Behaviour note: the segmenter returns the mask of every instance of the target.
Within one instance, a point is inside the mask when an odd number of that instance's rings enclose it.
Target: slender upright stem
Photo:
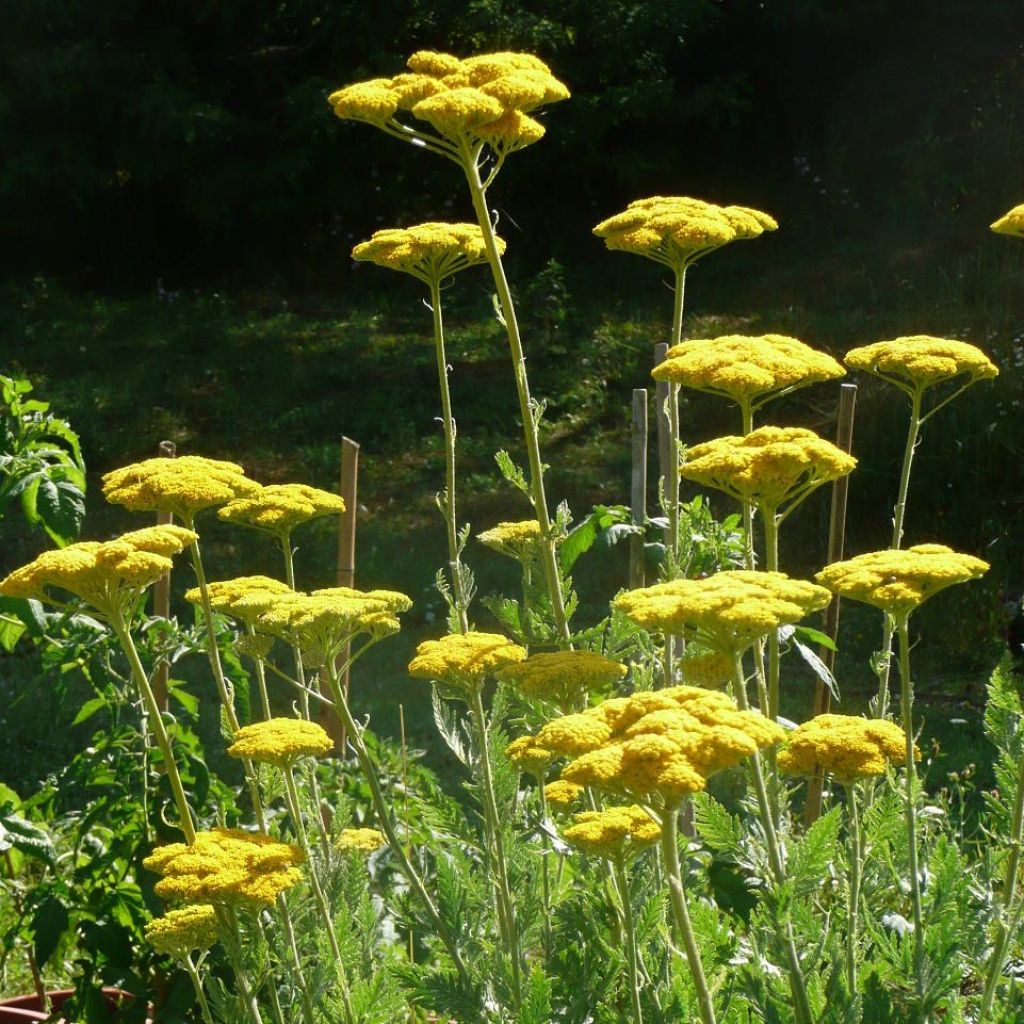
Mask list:
[[[700,953],[688,911],[678,851],[677,805],[665,809],[660,843],[663,862],[668,881],[670,901],[678,940],[683,946],[692,978],[696,989],[698,1008],[702,1024],[717,1024],[713,1000],[704,972]]]
[[[361,770],[369,787],[377,819],[402,872],[430,919],[435,931],[445,947],[464,985],[470,986],[471,978],[451,930],[441,915],[423,880],[407,854],[384,795],[376,769],[362,736],[362,729],[353,718],[333,659],[328,659],[325,669],[335,705],[335,710],[346,729],[347,738],[355,753]]]
[[[991,956],[977,1024],[983,1024],[991,1010],[997,986],[1003,972],[1009,941],[1014,932],[1009,923],[1015,916],[1016,895],[1024,840],[1024,757],[1022,757],[1019,766],[1009,840],[1009,852],[1003,886],[1001,913],[996,940]],[[1024,910],[1024,902],[1019,909]]]
[[[497,805],[491,768],[489,740],[481,689],[478,685],[473,690],[470,701],[471,716],[476,734],[481,775],[481,786],[491,858],[495,875],[494,881],[498,903],[499,919],[503,924],[505,950],[511,962],[514,998],[517,1008],[522,997],[521,960],[518,930],[508,879],[501,818]]]
[[[914,453],[919,442],[921,423],[922,391],[916,390],[911,396],[911,411],[901,470],[898,493],[893,512],[893,530],[891,544],[891,549],[900,549],[902,544],[907,500]],[[896,624],[892,617],[886,613],[884,617],[882,646],[881,651],[883,659],[879,671],[879,692],[876,707],[876,717],[884,719],[888,715],[892,641]]]
[[[265,720],[269,720],[272,716],[266,679],[266,674],[263,659],[254,652],[252,659],[254,663],[262,710]],[[248,636],[255,637],[256,633],[252,623],[246,623],[245,628]]]
[[[544,790],[544,780],[542,776],[538,780],[542,824],[541,833],[542,859],[542,891],[544,922],[544,932],[545,950],[549,956],[552,949],[551,922],[551,905],[550,860],[550,846],[547,832],[545,826],[549,818],[547,799]]]
[[[468,612],[459,551],[456,506],[456,425],[452,412],[444,334],[440,288],[440,282],[435,278],[430,281],[430,300],[433,313],[433,327],[442,410],[442,419],[445,445],[446,467],[444,513],[446,522],[449,562],[455,605],[461,632],[468,632]]]
[[[679,385],[670,381],[668,391],[668,413],[670,445],[669,478],[666,482],[666,498],[669,523],[669,544],[673,561],[678,557],[680,512],[679,494],[680,482],[679,446],[680,438],[679,399]],[[670,349],[681,342],[685,289],[686,267],[684,263],[674,269],[673,314],[670,342]]]
[[[299,987],[303,1011],[303,1016],[307,1024],[316,1024],[314,1009],[308,985],[303,968],[293,925],[285,896],[283,892],[278,895],[277,904],[292,962],[292,967],[295,973],[295,980]]]
[[[281,546],[285,569],[286,583],[292,590],[296,590],[296,576],[294,564],[294,554],[290,534],[285,534],[280,537]],[[293,647],[293,654],[296,671],[296,679],[304,686],[304,670],[300,648],[296,643]],[[300,705],[303,717],[307,720],[311,720],[308,695],[304,688],[300,692]]]
[[[914,959],[916,991],[919,1001],[924,997],[924,939],[922,901],[918,860],[916,802],[917,781],[913,715],[913,688],[910,673],[908,615],[903,615],[896,622],[899,651],[899,665],[901,680],[901,722],[905,735],[905,810],[913,917],[915,950]]]
[[[164,726],[160,710],[128,627],[121,615],[111,620],[112,627],[128,659],[132,675],[138,688],[155,739],[161,753],[168,781],[175,801],[182,830],[189,845],[193,844],[196,839],[193,814],[189,805],[173,754],[169,737]]]
[[[236,912],[231,907],[221,907],[218,912],[221,918],[224,929],[228,936],[226,944],[228,954],[239,988],[241,997],[252,1024],[264,1024],[254,989],[243,962],[240,946],[241,932]]]
[[[857,991],[857,940],[860,891],[863,851],[856,788],[855,784],[846,785],[847,802],[849,817],[849,883],[848,896],[849,900],[846,942],[847,977],[850,999],[855,998]]]
[[[780,654],[777,630],[772,630],[768,635],[768,692],[769,716],[773,721],[777,721],[780,709],[779,679],[780,675]],[[778,523],[776,509],[767,507],[761,510],[765,537],[765,565],[768,572],[778,572]]]
[[[629,985],[633,1018],[636,1024],[642,1024],[642,1010],[639,995],[641,982],[638,949],[630,895],[628,875],[623,854],[620,850],[613,857],[613,868],[622,909],[625,936]]]
[[[525,437],[529,467],[531,495],[541,534],[541,558],[560,645],[564,647],[571,647],[571,636],[566,611],[543,479],[544,466],[541,457],[537,424],[529,389],[525,358],[514,304],[505,274],[487,204],[485,188],[481,180],[478,159],[480,150],[464,147],[463,164],[475,212],[481,229],[508,338]]]
[[[746,551],[746,566],[747,570],[754,570],[756,563],[753,532],[753,509],[749,500],[743,500],[742,504]],[[742,423],[742,433],[745,437],[753,431],[753,410],[749,400],[740,404]]]
[[[200,976],[190,954],[186,954],[181,962],[190,978],[199,1004],[204,1024],[214,1024],[212,1014],[205,994]]]

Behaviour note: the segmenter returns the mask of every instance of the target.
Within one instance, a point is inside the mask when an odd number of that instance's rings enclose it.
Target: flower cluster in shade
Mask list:
[[[218,923],[215,908],[209,904],[194,904],[171,910],[162,916],[155,918],[145,926],[145,938],[153,949],[157,952],[183,959],[195,951],[201,952],[210,948],[218,939]]]
[[[1024,237],[1024,203],[1013,208],[989,226],[993,232],[1018,237]]]
[[[911,395],[922,392],[928,387],[956,378],[965,378],[967,383],[998,376],[998,369],[984,353],[975,346],[961,341],[919,335],[901,337],[852,349],[844,356],[847,366],[871,373],[895,385]]]
[[[232,500],[218,511],[218,518],[231,523],[259,529],[285,539],[295,527],[319,517],[345,512],[345,504],[341,496],[303,484],[285,484],[261,486],[252,494]]]
[[[540,526],[536,519],[520,521],[503,521],[477,535],[477,540],[498,553],[523,561],[531,561],[540,550],[541,537]]]
[[[753,410],[770,400],[810,384],[843,377],[846,371],[836,360],[794,338],[776,334],[758,336],[728,335],[709,339],[689,339],[670,348],[665,359],[651,373],[655,380],[669,382],[731,399],[741,406]]]
[[[679,472],[683,478],[724,491],[731,496],[765,510],[776,510],[785,502],[792,507],[818,487],[852,472],[858,462],[854,457],[807,429],[766,426],[742,436],[725,436],[688,448]]]
[[[561,780],[646,802],[658,797],[668,805],[704,788],[708,777],[733,766],[767,746],[780,742],[785,734],[780,726],[754,711],[740,710],[727,694],[689,686],[678,686],[605,701],[595,707],[551,721],[537,733],[536,743],[556,756],[573,758],[561,771]]]
[[[888,765],[902,761],[906,750],[906,735],[903,729],[892,721],[833,714],[821,714],[800,725],[787,736],[785,747],[779,752],[777,762],[780,770],[791,775],[814,776],[819,770],[829,774],[839,783],[847,785],[859,779],[884,774]]]
[[[584,811],[576,815],[574,823],[562,830],[563,837],[571,844],[587,854],[609,858],[616,858],[628,852],[638,852],[643,848],[657,842],[661,835],[661,826],[639,805],[633,804],[626,806],[617,806],[599,810]]]
[[[198,833],[193,844],[174,843],[157,848],[143,863],[146,868],[163,876],[155,886],[156,894],[170,901],[256,908],[273,904],[279,894],[301,881],[303,872],[296,866],[302,862],[303,854],[298,846],[279,842],[264,834],[217,827],[211,831]]]
[[[188,524],[199,511],[259,493],[260,485],[245,476],[243,468],[235,463],[196,456],[184,456],[176,458],[153,458],[108,472],[102,479],[104,497],[111,503],[121,505],[132,511],[160,511],[172,513]]]
[[[471,631],[463,634],[448,634],[438,640],[423,641],[417,648],[416,655],[407,667],[411,676],[436,681],[460,695],[468,695],[479,689],[487,676],[497,673],[526,658],[526,650],[500,634]]]
[[[825,587],[793,579],[782,573],[747,570],[727,570],[699,580],[680,579],[621,593],[612,606],[648,631],[669,634],[682,634],[714,652],[735,655],[745,650],[757,640],[784,625],[798,622],[811,613],[826,608],[832,596]]]
[[[366,855],[371,854],[387,845],[386,837],[380,831],[370,828],[348,828],[342,830],[335,843],[336,848],[342,852],[358,853]]]
[[[429,222],[405,228],[390,228],[376,231],[370,239],[355,246],[351,254],[355,260],[371,262],[381,267],[407,273],[430,285],[437,285],[447,278],[463,270],[486,261],[487,257],[482,230],[477,224]],[[499,253],[504,253],[507,244],[501,238],[495,238]]]
[[[0,584],[0,594],[11,597],[29,598],[57,604],[63,603],[60,591],[79,597],[103,618],[114,618],[129,614],[145,590],[172,568],[172,556],[179,553],[198,537],[190,530],[172,525],[161,525],[130,532],[108,542],[79,542],[57,550],[45,551],[31,562],[8,575]]]
[[[579,703],[588,692],[604,689],[625,676],[627,672],[626,666],[595,652],[576,650],[532,655],[525,660],[512,665],[502,672],[503,681],[510,683],[527,697],[548,701],[566,710]]]
[[[257,575],[221,581],[212,581],[206,586],[212,609],[247,623],[253,623],[283,595],[295,595],[294,591],[285,583],[267,576]],[[185,597],[190,603],[202,605],[202,590],[197,587],[185,591]]]
[[[713,689],[722,687],[733,679],[734,669],[732,657],[728,654],[718,651],[705,651],[693,644],[689,644],[679,662],[679,668],[684,682],[694,685]]]
[[[980,578],[990,568],[988,563],[974,556],[959,553],[942,544],[919,544],[903,550],[891,549],[866,553],[825,567],[815,577],[818,582],[841,596],[875,606],[899,618],[904,617],[930,597],[947,587]]]
[[[506,747],[505,754],[514,765],[521,771],[533,776],[539,780],[543,780],[548,767],[554,759],[555,755],[539,743],[535,736],[525,735],[514,740]]]
[[[732,241],[756,238],[766,231],[775,231],[778,225],[772,217],[760,211],[740,206],[719,206],[696,198],[655,196],[634,201],[625,210],[599,223],[592,231],[604,240],[608,249],[630,252],[657,261],[679,272],[702,256]]]
[[[237,758],[289,768],[304,756],[320,757],[326,755],[333,746],[332,740],[324,729],[317,724],[303,719],[272,718],[241,727],[234,733],[233,742],[226,750],[229,755]]]
[[[563,779],[558,779],[547,784],[543,790],[546,801],[550,806],[559,811],[565,812],[583,796],[585,790],[583,786]]]
[[[337,117],[367,122],[405,137],[421,137],[447,153],[460,145],[485,143],[502,156],[540,140],[546,129],[530,114],[540,107],[569,98],[569,91],[544,62],[532,54],[509,52],[482,54],[463,59],[441,52],[419,51],[408,58],[408,73],[356,83],[333,92],[328,99]],[[427,131],[428,124],[437,134]]]

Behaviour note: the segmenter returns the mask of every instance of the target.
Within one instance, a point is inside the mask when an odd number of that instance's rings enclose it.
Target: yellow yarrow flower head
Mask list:
[[[563,836],[571,844],[588,854],[614,859],[626,853],[634,853],[658,841],[661,835],[661,827],[642,807],[635,805],[611,807],[598,811],[585,811],[576,815],[574,824],[563,830]]]
[[[286,539],[295,527],[319,517],[339,514],[345,511],[345,501],[338,495],[303,484],[265,485],[250,496],[235,499],[218,510],[218,518],[224,521],[261,530]]]
[[[60,549],[44,552],[31,562],[9,574],[0,584],[0,595],[33,599],[60,605],[64,603],[58,592],[64,591],[81,599],[103,618],[115,618],[130,614],[145,590],[172,569],[171,555],[179,553],[198,536],[192,531],[170,524],[129,532],[109,542],[79,542]]]
[[[477,540],[497,552],[524,562],[531,562],[540,554],[542,539],[539,523],[535,519],[520,521],[501,521],[495,526],[478,534]]]
[[[234,733],[234,741],[226,750],[230,756],[285,768],[292,767],[300,758],[308,756],[317,757],[326,755],[332,748],[332,740],[324,729],[318,724],[301,719],[281,718],[272,718],[245,726]]]
[[[206,951],[218,940],[218,925],[215,908],[209,904],[195,904],[172,910],[160,917],[155,918],[146,925],[144,930],[145,938],[156,952],[183,959],[195,951]]]
[[[626,675],[628,667],[597,653],[583,650],[536,654],[506,669],[502,674],[503,681],[513,684],[527,697],[548,701],[566,709],[578,704],[588,692],[606,688]]]
[[[710,339],[687,340],[670,348],[664,361],[651,372],[656,381],[665,381],[728,398],[753,412],[769,401],[804,386],[843,377],[845,373],[843,366],[830,356],[794,338],[777,334],[767,334],[760,336],[728,335]]]
[[[291,595],[295,593],[287,584],[275,579],[260,575],[208,582],[207,589],[213,610],[251,624],[283,595]],[[202,605],[202,591],[197,587],[186,591],[184,596],[191,604]]]
[[[904,618],[927,599],[947,587],[979,578],[990,568],[988,563],[974,556],[958,553],[946,546],[938,544],[920,544],[904,550],[885,550],[867,553],[826,567],[815,576],[818,582],[840,595],[875,606],[899,618]]]
[[[569,98],[569,91],[544,62],[530,54],[508,52],[481,54],[462,60],[450,54],[431,51],[417,51],[406,62],[410,72],[351,85],[332,93],[327,99],[340,118],[367,122],[461,163],[465,148],[486,144],[500,158],[540,140],[545,128],[529,114],[537,109]]]
[[[682,676],[685,683],[711,689],[717,689],[732,681],[734,672],[733,660],[730,656],[721,652],[700,650],[691,644],[687,648],[679,663]]]
[[[603,238],[608,249],[631,252],[680,271],[708,253],[732,241],[757,237],[764,232],[778,229],[776,221],[763,212],[740,206],[721,206],[689,197],[662,197],[658,196],[634,201],[624,211],[601,222],[593,230],[597,236]]]
[[[858,460],[808,429],[766,426],[742,436],[725,436],[688,448],[679,472],[683,478],[721,490],[740,501],[749,502],[756,507],[772,513],[785,503],[787,513],[821,485],[851,473]]]
[[[336,848],[341,852],[368,855],[373,853],[387,845],[387,840],[383,833],[375,829],[369,828],[348,828],[341,831],[335,844]]]
[[[899,764],[905,756],[906,735],[903,729],[891,721],[823,713],[807,721],[788,734],[785,747],[778,755],[778,766],[783,772],[793,775],[814,776],[820,769],[830,774],[841,784],[848,785],[859,779],[884,774],[889,764]]]
[[[406,228],[390,228],[377,231],[370,239],[355,246],[351,254],[355,260],[370,262],[385,268],[407,273],[432,286],[461,271],[486,262],[487,258],[482,231],[478,225],[465,223],[428,222]],[[507,243],[496,237],[499,253],[504,253]]]
[[[546,784],[543,791],[546,802],[555,812],[565,812],[582,797],[585,788],[562,779]]]
[[[158,896],[173,901],[256,908],[272,905],[280,893],[301,881],[303,872],[296,866],[303,861],[303,853],[298,846],[278,842],[265,834],[218,828],[211,831],[198,833],[193,844],[176,843],[157,848],[143,863],[146,868],[163,876],[154,888]]]
[[[1017,205],[992,224],[990,228],[994,232],[1017,237],[1024,237],[1024,205]]]
[[[998,369],[978,347],[961,341],[919,335],[902,337],[852,349],[846,354],[845,361],[848,366],[871,373],[895,385],[912,397],[921,394],[928,387],[957,378],[964,378],[965,386],[980,380],[998,376]]]
[[[161,511],[173,513],[188,524],[201,510],[224,504],[236,498],[254,494],[259,490],[260,484],[245,477],[242,467],[234,463],[197,456],[182,456],[177,458],[153,458],[109,472],[103,476],[103,495],[110,503],[122,505],[132,511]]]
[[[463,634],[449,634],[437,640],[424,641],[417,648],[416,655],[407,668],[412,677],[432,680],[451,692],[445,696],[465,696],[480,688],[487,676],[498,672],[526,657],[526,650],[502,635],[473,631]]]
[[[516,739],[506,747],[505,754],[509,759],[519,770],[528,774],[539,780],[543,780],[547,769],[554,757],[553,753],[539,744],[534,736],[524,736]]]
[[[793,624],[828,605],[832,596],[823,586],[792,579],[782,573],[730,569],[701,580],[676,580],[622,593],[612,606],[648,631],[672,634],[683,633],[713,651],[736,655],[782,625]]]

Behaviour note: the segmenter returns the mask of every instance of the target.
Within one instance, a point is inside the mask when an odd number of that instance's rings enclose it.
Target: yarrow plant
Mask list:
[[[961,340],[915,336],[857,346],[844,363],[899,388],[911,408],[889,546],[822,567],[810,581],[780,562],[778,535],[820,488],[854,474],[861,462],[805,427],[758,422],[773,400],[814,384],[821,401],[845,371],[841,361],[794,338],[774,333],[683,340],[686,271],[724,246],[776,231],[776,220],[759,210],[677,196],[640,198],[593,229],[610,251],[634,253],[669,270],[674,295],[668,356],[652,373],[666,388],[672,454],[659,490],[668,532],[656,582],[601,596],[598,621],[583,622],[570,573],[585,546],[565,503],[550,511],[524,343],[488,196],[509,157],[544,138],[546,110],[570,92],[538,56],[507,52],[466,57],[420,50],[394,75],[343,86],[328,98],[337,117],[375,128],[459,167],[477,222],[386,228],[355,247],[353,258],[410,275],[429,290],[446,456],[438,497],[447,535],[447,560],[436,581],[450,608],[444,633],[420,640],[407,674],[432,693],[434,722],[465,785],[447,787],[369,728],[358,673],[351,694],[341,681],[366,653],[400,632],[413,601],[393,589],[301,588],[292,534],[345,510],[340,497],[301,483],[261,485],[235,463],[194,456],[143,461],[106,474],[103,494],[128,512],[164,514],[174,522],[45,552],[0,582],[0,592],[88,615],[117,639],[159,755],[161,830],[143,865],[165,910],[146,927],[147,942],[188,975],[203,1022],[374,1024],[450,1020],[465,1024],[597,1024],[659,1022],[828,1024],[995,1024],[1024,1019],[1024,999],[1015,975],[1022,949],[1021,849],[1024,838],[1024,709],[1008,672],[993,674],[985,726],[996,748],[997,791],[986,795],[983,851],[956,831],[920,757],[928,741],[914,712],[910,622],[921,605],[985,574],[988,563],[929,539],[903,548],[912,461],[925,422],[968,387],[998,373],[984,352]],[[525,470],[499,452],[502,475],[530,504],[531,518],[500,520],[475,535],[456,515],[458,453],[440,298],[457,272],[487,265],[509,348],[527,455]],[[214,684],[224,752],[240,777],[238,817],[196,811],[181,778],[189,750],[154,694],[144,646],[148,588],[186,556],[196,579],[186,592]],[[868,714],[808,715],[787,641],[839,598],[865,603],[880,618],[879,689]],[[260,533],[278,554],[280,573],[209,579],[200,547],[208,518]],[[683,444],[678,405],[681,388],[738,406],[737,434]],[[522,569],[522,602],[498,596],[476,603],[471,561],[511,558]],[[679,497],[683,480],[741,508],[723,525]],[[826,779],[825,814],[803,826],[804,779]],[[898,712],[888,706],[889,660],[894,635],[901,686]],[[1019,208],[992,228],[1021,235]],[[260,700],[247,700],[250,673]]]

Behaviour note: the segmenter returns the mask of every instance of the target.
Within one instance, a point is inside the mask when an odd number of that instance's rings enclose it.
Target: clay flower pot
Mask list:
[[[26,1024],[47,1020],[49,1015],[41,1005],[37,995],[31,994],[0,1001],[0,1024]],[[101,991],[112,1013],[124,1001],[133,999],[130,994],[116,988],[105,988]],[[52,1011],[59,1012],[66,1001],[74,995],[74,989],[47,992]],[[59,1024],[66,1024],[63,1018],[59,1018]]]

